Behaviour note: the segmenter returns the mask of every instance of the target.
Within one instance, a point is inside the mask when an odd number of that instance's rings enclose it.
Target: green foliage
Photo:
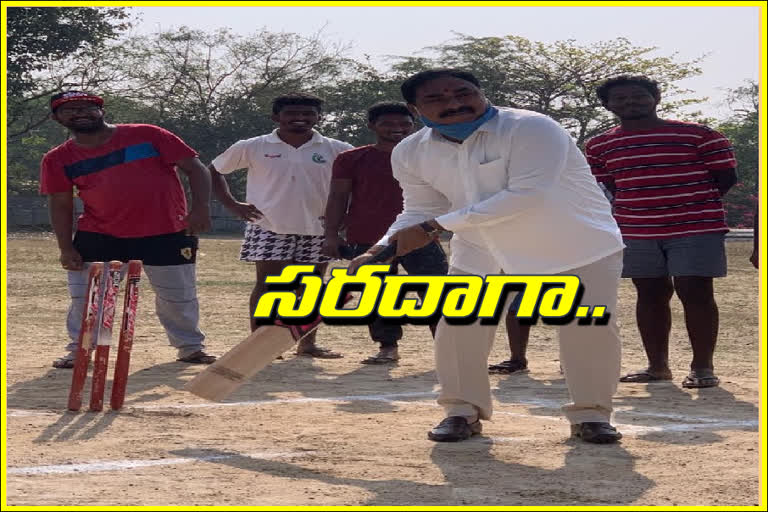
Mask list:
[[[7,189],[9,194],[13,195],[38,193],[39,166],[42,155],[53,147],[66,141],[68,137],[67,131],[55,123],[45,123],[7,144]],[[35,108],[47,109],[47,98],[41,98],[33,102],[41,105],[34,105]]]
[[[399,87],[405,77],[428,67],[451,66],[469,68],[479,77],[490,99],[496,104],[538,110],[562,122],[581,143],[615,123],[595,98],[595,85],[607,77],[621,73],[648,74],[664,85],[663,115],[677,114],[681,107],[702,101],[676,85],[680,80],[699,74],[698,61],[678,62],[674,56],[654,57],[655,47],[636,47],[624,38],[582,46],[571,40],[545,44],[516,36],[478,38],[459,34],[454,42],[426,49],[433,57],[395,57],[387,70],[378,70],[367,61],[358,62],[345,56],[349,47],[328,41],[321,32],[309,35],[260,31],[251,35],[236,35],[226,29],[207,31],[186,28],[112,41],[129,23],[125,8],[9,8],[9,84],[18,94],[9,94],[8,184],[10,193],[36,192],[40,157],[48,150],[66,140],[68,133],[54,122],[42,123],[48,114],[48,94],[66,88],[89,88],[105,96],[107,121],[118,123],[150,123],[171,130],[200,152],[202,161],[207,163],[233,143],[272,131],[271,102],[275,96],[291,91],[309,91],[326,99],[320,132],[356,145],[374,142],[365,118],[367,108],[378,101],[402,101]],[[736,145],[743,187],[752,191],[756,183],[757,107],[750,109],[749,86],[734,90],[734,117],[719,126]],[[730,213],[734,205],[746,204],[738,187],[727,197],[730,221],[744,223],[746,217]],[[227,177],[236,196],[244,197],[246,173],[233,173]]]
[[[129,15],[126,8],[60,7],[8,7],[7,12],[7,52],[8,92],[12,95],[20,95],[37,89],[34,73],[67,58],[77,56],[87,49],[102,46],[106,41],[117,38],[121,32],[130,27]]]
[[[322,127],[324,134],[343,140],[357,146],[373,143],[376,139],[367,127],[367,109],[374,104],[383,101],[403,101],[399,89],[401,81],[390,74],[381,73],[368,63],[348,62],[349,72],[334,82],[327,83],[319,88],[318,93],[327,100]]]
[[[716,128],[728,137],[733,145],[737,161],[739,181],[724,198],[728,226],[740,228],[752,228],[753,215],[758,199],[759,139],[759,94],[758,83],[749,81],[743,86],[730,90],[730,104],[733,115]]]
[[[39,100],[64,89],[77,88],[87,89],[111,78],[103,69],[96,69],[91,65],[93,58],[108,42],[117,38],[132,25],[128,8],[52,7],[9,7],[7,11],[7,65],[8,131],[10,140],[26,136],[27,132],[42,125],[48,116],[48,104]]]
[[[676,82],[702,73],[697,65],[704,57],[688,62],[677,62],[674,55],[669,57],[652,57],[657,47],[636,47],[625,37],[583,46],[572,40],[543,43],[512,35],[501,37],[474,37],[457,33],[456,41],[429,48],[436,56],[432,58],[416,57],[403,57],[395,67],[396,72],[410,73],[426,67],[457,67],[471,70],[479,79],[487,96],[494,104],[532,110],[546,114],[557,120],[571,132],[580,146],[588,139],[616,123],[600,104],[595,92],[596,86],[606,78],[621,74],[644,74],[660,82],[664,88],[662,104],[659,111],[662,116],[678,113],[681,107],[703,101],[703,99],[686,97],[692,92],[676,86]]]

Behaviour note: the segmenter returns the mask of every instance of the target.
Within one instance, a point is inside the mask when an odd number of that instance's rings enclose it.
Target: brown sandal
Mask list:
[[[59,369],[72,369],[75,363],[75,359],[69,356],[63,356],[53,361],[52,367]]]
[[[206,365],[214,363],[216,361],[217,357],[213,355],[210,355],[201,350],[193,353],[187,356],[182,358],[178,358],[177,361],[182,362],[193,364],[206,364]]]
[[[702,388],[715,387],[719,386],[720,380],[717,376],[715,376],[712,370],[706,369],[701,370],[692,370],[685,378],[682,383],[682,387],[687,388]]]
[[[672,380],[672,375],[657,375],[651,372],[647,369],[643,370],[633,371],[619,378],[619,381],[623,383],[645,383],[667,381]]]
[[[396,363],[399,361],[399,357],[386,356],[378,355],[374,355],[376,356],[371,356],[361,361],[362,364],[375,365],[388,364],[392,363]]]
[[[503,374],[524,373],[528,372],[527,362],[520,360],[505,360],[500,363],[488,366],[489,373],[494,374]]]
[[[324,348],[318,347],[312,347],[311,349],[304,351],[295,353],[297,356],[306,357],[310,357],[322,359],[336,359],[345,357],[341,354]]]

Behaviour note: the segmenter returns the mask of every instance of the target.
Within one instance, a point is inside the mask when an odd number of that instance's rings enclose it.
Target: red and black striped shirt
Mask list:
[[[731,144],[724,135],[703,125],[666,120],[662,125],[649,130],[629,131],[616,127],[588,140],[584,152],[598,182],[615,184],[614,215],[625,239],[669,238],[728,231],[721,198],[710,173],[735,169],[736,161]]]

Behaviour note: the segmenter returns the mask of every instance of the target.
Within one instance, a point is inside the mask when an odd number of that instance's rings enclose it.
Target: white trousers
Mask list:
[[[589,306],[604,305],[611,316],[607,325],[579,325],[576,320],[559,328],[560,359],[572,401],[562,408],[570,423],[595,422],[610,422],[612,410],[612,399],[617,387],[621,362],[621,345],[616,318],[617,295],[622,267],[622,252],[620,251],[588,265],[561,273],[579,276],[585,291],[581,303]],[[443,318],[438,325],[435,341],[436,370],[441,389],[437,402],[444,407],[446,416],[464,416],[470,418],[490,419],[492,414],[492,400],[487,365],[497,325],[481,325],[478,321],[469,325],[450,325]],[[452,267],[449,274],[465,274],[469,273]]]

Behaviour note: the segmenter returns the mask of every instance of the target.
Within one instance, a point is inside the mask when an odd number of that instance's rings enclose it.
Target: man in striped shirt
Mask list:
[[[585,153],[597,180],[605,185],[614,196],[614,214],[625,242],[623,277],[631,277],[638,293],[636,312],[638,326],[649,363],[646,369],[632,372],[621,378],[621,382],[647,382],[673,379],[668,362],[669,335],[671,328],[670,300],[675,292],[682,302],[693,355],[690,372],[682,383],[683,387],[711,387],[720,384],[712,366],[718,330],[718,311],[713,292],[713,278],[726,276],[725,235],[727,229],[721,197],[736,183],[736,162],[730,142],[721,134],[703,125],[660,119],[655,112],[661,98],[658,83],[646,77],[622,75],[606,81],[598,87],[597,92],[603,106],[619,118],[621,124],[587,141]]]

